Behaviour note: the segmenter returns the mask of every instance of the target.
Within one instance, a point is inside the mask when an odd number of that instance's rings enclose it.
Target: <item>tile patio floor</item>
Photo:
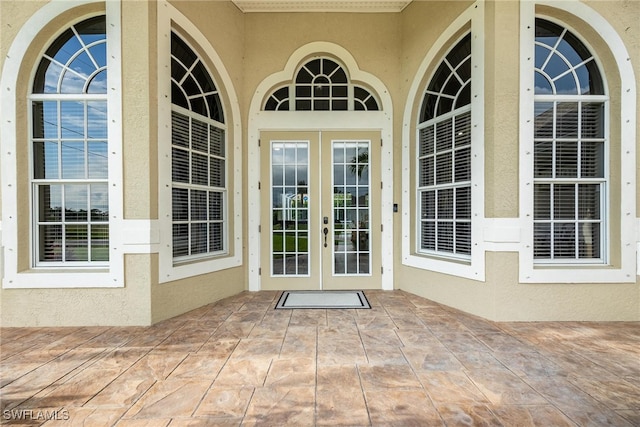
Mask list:
[[[451,309],[401,291],[367,291],[372,310],[273,310],[279,292],[243,293],[149,327],[2,328],[0,383],[2,404],[0,422],[11,425],[172,426],[292,425],[297,426],[431,426],[442,425],[571,426],[640,426],[640,323],[493,323]]]

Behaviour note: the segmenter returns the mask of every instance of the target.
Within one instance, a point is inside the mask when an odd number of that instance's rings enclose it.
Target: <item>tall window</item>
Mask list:
[[[227,188],[226,130],[220,96],[211,76],[203,62],[189,46],[176,34],[172,32],[171,47],[172,114],[172,192],[173,256],[175,261],[188,260],[227,253]]]
[[[449,52],[439,65],[428,86],[423,99],[419,120],[417,144],[417,204],[419,222],[417,231],[418,235],[417,244],[419,253],[432,254],[458,258],[469,259],[471,254],[471,37],[469,33]]]
[[[593,56],[581,41],[566,29],[544,19],[536,19],[535,50],[535,78],[534,183],[534,259],[539,262],[604,262],[605,205],[607,186],[605,166],[605,155],[607,147],[605,119],[608,99],[605,95],[602,77]]]
[[[106,266],[109,260],[108,145],[107,124],[107,65],[105,16],[99,16],[81,22],[70,27],[51,44],[42,57],[36,71],[30,99],[32,114],[32,157],[33,171],[32,180],[34,231],[34,265],[39,266]]]
[[[351,83],[346,71],[340,64],[329,58],[314,58],[303,65],[299,68],[293,85],[288,85],[275,89],[267,99],[264,110],[285,111],[291,110],[298,111],[379,111],[378,102],[372,92],[361,86]]]

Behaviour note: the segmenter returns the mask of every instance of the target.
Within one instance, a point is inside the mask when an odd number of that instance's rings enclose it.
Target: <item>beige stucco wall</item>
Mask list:
[[[125,258],[125,287],[112,289],[88,288],[60,289],[0,289],[1,326],[76,325],[146,325],[168,318],[245,290],[244,269],[240,267],[169,283],[158,284],[158,257],[154,254],[127,254]],[[156,2],[124,1],[122,5],[122,53],[123,173],[125,184],[123,203],[125,220],[158,220],[158,170],[157,75]],[[214,1],[207,9],[207,14],[198,9],[202,2],[178,2],[177,6],[206,34],[225,63],[238,92],[242,83],[243,31],[243,16],[232,4]],[[101,9],[103,5],[99,4],[83,6],[59,17],[40,32],[23,63],[23,73],[18,86],[18,141],[27,140],[25,100],[28,89],[28,78],[41,50],[50,42],[52,34],[77,14]],[[0,61],[4,59],[11,43],[25,21],[48,2],[2,1],[0,5]],[[28,269],[28,243],[29,239],[28,210],[28,177],[21,174],[19,184],[23,190],[19,199],[21,270]],[[28,145],[20,144],[18,170],[29,170]]]
[[[475,281],[400,265],[396,269],[396,283],[397,287],[456,308],[494,320],[640,320],[640,288],[637,275],[635,283],[607,284],[569,284],[565,283],[525,284],[519,283],[519,256],[513,252],[486,252],[485,262],[486,276],[485,281]],[[518,190],[519,186],[519,38],[512,35],[519,34],[519,2],[485,2],[485,151],[485,218],[517,218],[519,214]],[[638,38],[640,11],[640,2],[606,2],[594,1],[589,3],[613,25],[622,38],[629,52],[636,71],[637,84],[640,88],[640,51]],[[424,58],[426,49],[438,35],[438,31],[431,33],[421,30],[419,23],[433,15],[428,2],[414,2],[403,12],[403,53],[414,52],[415,58]],[[618,71],[606,43],[593,31],[584,28],[585,23],[560,13],[575,28],[582,28],[603,63],[611,92],[619,95],[621,83],[614,76]],[[615,94],[612,98],[611,155],[610,166],[614,184],[619,175],[621,151],[616,139],[620,134],[619,114],[620,104]],[[619,262],[620,253],[615,244],[620,242],[622,231],[619,225],[621,190],[615,183],[611,190],[611,239],[614,245],[611,256],[614,264]],[[402,81],[411,83],[417,65],[407,62],[403,70]],[[454,18],[447,17],[438,21],[445,29]],[[400,164],[395,162],[398,177]],[[397,239],[396,252],[401,248]],[[398,224],[395,231],[399,236]]]
[[[473,2],[469,1],[415,1],[399,14],[305,13],[262,13],[242,14],[231,2],[178,1],[170,2],[205,35],[225,65],[238,98],[241,116],[232,118],[240,121],[243,135],[243,177],[249,169],[247,131],[249,108],[255,89],[267,76],[282,70],[290,55],[306,43],[325,41],[340,45],[353,55],[360,69],[378,77],[389,90],[394,106],[394,202],[400,204],[401,211],[412,207],[402,205],[402,124],[407,95],[420,65],[436,38]],[[126,287],[114,289],[0,289],[1,326],[50,325],[144,325],[160,321],[244,290],[247,286],[247,204],[243,208],[243,245],[233,249],[243,252],[244,266],[168,283],[159,283],[158,254],[130,254],[125,257]],[[518,284],[518,254],[513,252],[486,252],[486,281],[475,281],[401,265],[401,213],[394,216],[395,287],[493,320],[640,320],[640,282],[621,284]],[[158,220],[158,163],[156,2],[128,0],[122,3],[123,47],[123,133],[125,190],[123,201],[125,220]],[[519,68],[519,4],[514,1],[485,2],[485,217],[490,218],[517,218],[519,214],[518,188],[519,124],[518,112]],[[588,1],[591,6],[611,23],[625,43],[640,87],[640,1]],[[16,34],[29,17],[48,2],[2,0],[0,4],[0,68]],[[39,52],[50,38],[54,24],[43,30],[24,62],[27,77]],[[28,243],[28,199],[21,199],[20,241]],[[18,108],[19,136],[26,138],[25,108]],[[19,107],[24,107],[28,77],[21,79]],[[20,168],[28,169],[28,152],[24,148],[19,152]],[[28,268],[28,246],[22,245],[21,268]],[[612,68],[603,43],[595,42],[595,49],[601,49],[606,66]],[[622,192],[614,190],[611,201],[619,201]],[[620,228],[612,230],[613,240],[620,239]],[[22,179],[19,184],[27,190],[29,181]],[[245,179],[241,194],[249,193]]]

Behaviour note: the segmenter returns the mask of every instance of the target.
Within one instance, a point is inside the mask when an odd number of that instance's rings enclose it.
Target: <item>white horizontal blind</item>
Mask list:
[[[604,204],[606,196],[604,120],[605,114],[605,102],[581,101],[554,101],[540,100],[535,103],[534,168],[534,256],[537,260],[558,261],[564,262],[574,260],[604,260]]]
[[[434,254],[469,259],[471,251],[471,112],[468,106],[462,109],[427,122],[419,129],[418,160],[418,206],[420,222],[418,248],[421,253]]]
[[[226,206],[227,202],[226,177],[226,158],[225,131],[219,123],[174,105],[172,113],[172,184],[173,240],[173,255],[176,262],[227,253],[227,229]]]

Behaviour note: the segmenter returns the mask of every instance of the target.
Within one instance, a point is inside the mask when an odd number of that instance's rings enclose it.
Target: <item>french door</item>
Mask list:
[[[375,131],[310,131],[306,132],[262,132],[261,137],[261,274],[261,289],[381,289],[381,261],[380,252],[381,236],[380,193],[380,133]]]

